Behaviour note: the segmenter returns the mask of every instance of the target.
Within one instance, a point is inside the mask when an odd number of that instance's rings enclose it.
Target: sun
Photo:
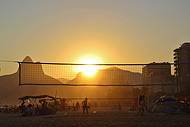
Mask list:
[[[99,66],[95,65],[92,64],[97,64],[101,63],[101,59],[96,56],[91,56],[93,55],[89,56],[82,57],[79,59],[79,63],[83,64],[87,64],[85,65],[81,65],[77,67],[77,71],[80,72],[82,72],[85,76],[90,77],[91,77],[95,76],[97,72],[100,68]]]
[[[85,76],[91,77],[95,75],[98,69],[96,66],[92,65],[83,65],[85,66],[81,66],[80,69],[83,74],[85,74]]]

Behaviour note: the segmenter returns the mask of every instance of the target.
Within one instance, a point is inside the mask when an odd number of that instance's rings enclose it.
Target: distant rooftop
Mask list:
[[[171,63],[167,62],[162,62],[156,63],[158,62],[151,62],[153,63],[149,63],[149,65],[155,65],[153,64],[160,65],[166,64],[166,65]]]
[[[182,44],[181,47],[190,47],[190,42],[186,42]]]
[[[175,49],[174,52],[179,52],[181,48],[190,48],[190,42],[184,42],[180,47]]]

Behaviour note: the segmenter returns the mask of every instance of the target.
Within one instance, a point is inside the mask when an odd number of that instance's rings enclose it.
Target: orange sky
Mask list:
[[[25,1],[20,0],[14,1],[1,0],[0,3],[0,15],[1,19],[0,24],[0,59],[13,60],[17,60],[22,61],[25,56],[30,55],[35,61],[48,62],[75,62],[82,57],[86,55],[91,54],[102,58],[103,62],[108,63],[139,63],[160,62],[164,61],[173,62],[173,50],[178,47],[185,41],[188,41],[190,36],[190,24],[189,7],[190,1],[184,0],[137,0],[119,0],[115,1],[111,0],[96,0],[92,1],[86,0],[64,0],[60,1],[58,0],[50,1],[52,0],[40,1],[39,0]]]

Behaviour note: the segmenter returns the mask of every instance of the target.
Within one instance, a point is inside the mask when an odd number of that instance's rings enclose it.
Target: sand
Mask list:
[[[143,116],[140,116],[135,113],[121,112],[98,112],[93,114],[93,113],[87,115],[83,115],[82,113],[71,112],[69,113],[65,113],[61,112],[63,113],[57,113],[56,115],[40,116],[21,117],[20,114],[8,114],[0,113],[0,127],[190,127],[190,114],[157,114],[147,113]]]

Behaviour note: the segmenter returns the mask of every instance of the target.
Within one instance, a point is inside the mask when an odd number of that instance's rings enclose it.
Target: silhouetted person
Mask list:
[[[66,110],[66,100],[65,99],[61,99],[61,106],[62,110],[66,111],[64,110]]]
[[[39,115],[39,111],[40,109],[38,103],[35,108],[35,115]]]
[[[25,115],[27,116],[31,116],[33,113],[33,109],[32,104],[29,104],[26,108]]]
[[[23,113],[26,107],[25,106],[25,101],[23,100],[20,107],[21,111],[21,113]]]
[[[139,98],[138,103],[139,107],[139,111],[140,115],[143,115],[145,110],[145,96],[144,95],[140,95]]]
[[[80,106],[79,102],[76,102],[76,111],[79,111],[80,107]]]
[[[88,115],[88,107],[89,109],[88,103],[88,99],[86,97],[84,101],[82,101],[83,114],[87,113]]]
[[[120,103],[118,103],[118,110],[121,111],[122,109],[122,107]]]
[[[73,103],[73,107],[72,105],[73,111],[76,111],[76,107],[74,101]]]
[[[46,114],[48,113],[48,105],[46,101],[43,101],[42,104],[41,114],[45,115]]]

